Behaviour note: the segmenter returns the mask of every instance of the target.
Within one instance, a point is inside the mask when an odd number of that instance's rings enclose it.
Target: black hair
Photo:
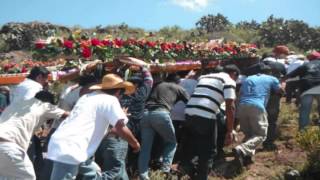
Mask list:
[[[38,66],[36,66],[32,68],[29,75],[26,77],[33,80],[37,80],[35,79],[40,75],[44,77],[48,76],[50,72],[48,70],[46,67]]]
[[[230,65],[226,65],[224,68],[224,72],[229,73],[231,73],[236,72],[238,76],[239,74],[240,76],[240,70],[237,66],[233,64],[228,64]]]
[[[41,90],[43,91],[39,91],[35,96],[35,98],[43,102],[52,103],[50,104],[55,104],[55,98],[53,94],[48,91],[47,91]]]
[[[123,88],[117,88],[113,89],[102,89],[101,91],[105,93],[110,95],[114,95],[118,90],[120,90],[120,94],[125,92],[125,89]]]
[[[224,71],[224,68],[222,66],[219,65],[215,67],[212,69],[213,74],[214,73],[219,73]]]
[[[166,82],[170,82],[179,83],[180,79],[179,75],[176,73],[172,73],[168,74],[168,75],[165,80]]]
[[[91,84],[96,83],[98,82],[97,78],[93,75],[82,75],[84,76],[80,76],[79,81],[79,85],[81,86],[85,86]]]
[[[264,64],[261,68],[261,73],[266,74],[272,75],[270,74],[272,74],[272,70],[271,66]]]

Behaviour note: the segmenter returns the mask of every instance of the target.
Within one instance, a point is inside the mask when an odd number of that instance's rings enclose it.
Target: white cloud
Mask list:
[[[211,0],[171,0],[173,3],[184,8],[192,10],[200,10],[206,8]]]

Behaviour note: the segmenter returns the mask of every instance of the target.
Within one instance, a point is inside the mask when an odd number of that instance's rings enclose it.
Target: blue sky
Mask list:
[[[157,30],[165,26],[170,26],[177,25],[185,29],[194,28],[197,21],[204,15],[220,13],[228,17],[231,22],[236,23],[243,20],[256,20],[259,22],[265,21],[272,13],[276,17],[282,17],[286,19],[295,19],[302,20],[313,26],[320,26],[320,0],[1,0],[0,13],[0,25],[13,21],[18,22],[42,21],[57,24],[70,26],[79,25],[83,27],[94,27],[98,25],[106,26],[119,24],[123,22],[133,27],[140,27],[149,30]]]

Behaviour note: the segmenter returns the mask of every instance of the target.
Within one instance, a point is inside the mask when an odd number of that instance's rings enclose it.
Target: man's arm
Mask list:
[[[306,70],[306,66],[304,65],[301,66],[291,72],[285,76],[284,80],[289,79],[287,78],[292,78],[298,76],[303,76]]]
[[[150,87],[151,89],[153,85],[153,80],[151,72],[150,72],[148,67],[144,66],[145,67],[140,67],[142,68],[142,72],[143,80],[144,84]]]
[[[177,94],[179,94],[178,99],[179,100],[183,101],[186,105],[187,103],[190,98],[190,96],[184,88],[179,85],[176,85],[177,89],[179,93]]]
[[[118,120],[114,128],[115,132],[115,133],[128,142],[131,147],[133,148],[134,152],[136,152],[140,151],[140,145],[136,138],[135,138],[130,130],[131,129],[128,129],[123,120]]]
[[[232,133],[234,124],[235,108],[235,100],[233,99],[226,99],[226,124],[227,130],[226,134],[225,145],[230,145],[232,142],[233,138],[233,134]]]

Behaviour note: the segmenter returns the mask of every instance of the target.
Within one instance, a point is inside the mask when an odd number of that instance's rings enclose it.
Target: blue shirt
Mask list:
[[[271,91],[276,91],[280,89],[280,84],[278,79],[272,76],[263,74],[256,74],[258,75],[254,75],[247,77],[247,78],[243,83],[240,90],[240,104],[250,104],[256,106],[265,112],[265,108],[269,99],[269,98]]]

